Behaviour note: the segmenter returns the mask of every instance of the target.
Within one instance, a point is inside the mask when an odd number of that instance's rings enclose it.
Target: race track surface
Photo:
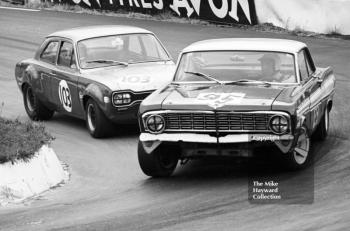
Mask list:
[[[244,230],[348,230],[350,226],[350,167],[349,120],[350,108],[349,104],[350,42],[332,39],[297,38],[292,36],[207,26],[171,23],[112,17],[42,11],[38,12],[29,12],[0,9],[0,103],[5,102],[1,112],[2,116],[27,120],[22,101],[22,97],[14,79],[14,66],[17,61],[32,56],[45,35],[58,30],[79,26],[106,24],[119,24],[140,26],[155,32],[164,43],[174,58],[187,45],[198,40],[223,37],[269,37],[297,39],[307,43],[318,67],[333,66],[337,79],[336,94],[330,122],[331,126],[330,135],[324,143],[315,143],[315,163],[312,172],[314,176],[314,194],[313,203],[281,204],[251,204],[248,200],[248,179],[250,174],[267,175],[292,182],[296,185],[302,183],[304,171],[293,173],[270,169],[271,167],[255,168],[248,164],[225,161],[193,161],[184,166],[179,166],[173,177],[166,179],[150,179],[143,174],[138,166],[137,155],[138,130],[136,126],[131,129],[122,126],[120,132],[111,138],[99,140],[91,138],[87,132],[83,121],[56,114],[53,119],[45,123],[51,133],[57,138],[52,145],[61,160],[70,166],[71,179],[66,185],[47,192],[37,199],[23,204],[0,207],[0,230],[47,230],[51,229],[86,230]]]

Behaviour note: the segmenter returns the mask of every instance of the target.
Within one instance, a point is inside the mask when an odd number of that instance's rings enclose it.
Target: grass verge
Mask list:
[[[42,145],[50,143],[54,139],[46,130],[42,123],[35,123],[31,121],[25,122],[21,122],[18,120],[11,120],[0,117],[0,163],[3,163],[11,161],[13,163],[19,160],[23,160],[26,161],[32,157],[40,149]]]

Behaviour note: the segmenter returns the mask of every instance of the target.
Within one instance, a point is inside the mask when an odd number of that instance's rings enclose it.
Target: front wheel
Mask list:
[[[37,121],[43,120],[47,120],[51,119],[54,113],[55,112],[51,110],[44,106],[40,100],[38,98],[31,86],[30,87],[29,85],[24,87],[23,94],[24,106],[27,114],[32,120]]]
[[[107,119],[103,112],[99,107],[95,101],[91,99],[89,99],[86,105],[86,122],[88,130],[92,137],[97,138],[105,137],[108,134],[109,130],[112,126],[111,122]]]
[[[311,161],[311,140],[308,134],[306,126],[301,128],[302,129],[297,141],[297,142],[294,148],[286,154],[282,154],[287,156],[285,156],[285,162],[288,168],[292,170],[296,170],[305,168]]]
[[[167,149],[163,146],[158,147],[149,154],[145,150],[141,141],[139,141],[138,146],[138,156],[139,164],[143,172],[147,175],[153,177],[167,177],[171,175],[174,171],[177,165],[178,161],[178,157],[177,153],[173,152],[171,148]]]

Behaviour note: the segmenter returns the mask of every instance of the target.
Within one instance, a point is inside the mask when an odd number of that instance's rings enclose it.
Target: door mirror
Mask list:
[[[315,75],[311,76],[315,79],[316,79],[318,85],[322,85],[324,79],[317,76],[313,76]]]

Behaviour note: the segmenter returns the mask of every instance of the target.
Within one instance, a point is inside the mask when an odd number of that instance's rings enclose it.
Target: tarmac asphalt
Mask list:
[[[347,230],[350,226],[350,182],[349,105],[350,41],[334,39],[319,39],[210,26],[162,22],[115,17],[45,11],[31,12],[0,9],[0,103],[5,102],[1,112],[2,116],[27,120],[21,95],[14,78],[14,67],[17,61],[33,56],[36,49],[47,34],[62,29],[80,26],[110,24],[134,25],[148,29],[156,33],[176,60],[179,51],[194,41],[212,38],[231,37],[264,37],[285,38],[299,40],[308,44],[317,66],[334,66],[337,82],[334,106],[330,116],[330,134],[327,140],[321,143],[314,143],[315,163],[308,170],[290,173],[275,167],[270,162],[261,164],[222,160],[208,160],[192,161],[185,166],[180,166],[170,179],[150,179],[141,172],[137,159],[138,129],[136,125],[131,127],[120,127],[121,131],[115,136],[101,140],[91,138],[86,129],[84,121],[57,114],[45,124],[50,132],[56,137],[53,147],[61,160],[69,166],[71,178],[66,185],[47,192],[35,199],[22,204],[0,207],[0,230],[137,230],[313,230]],[[297,195],[293,200],[272,204],[253,204],[248,199],[248,184],[252,177],[264,177],[279,181],[290,195]]]

